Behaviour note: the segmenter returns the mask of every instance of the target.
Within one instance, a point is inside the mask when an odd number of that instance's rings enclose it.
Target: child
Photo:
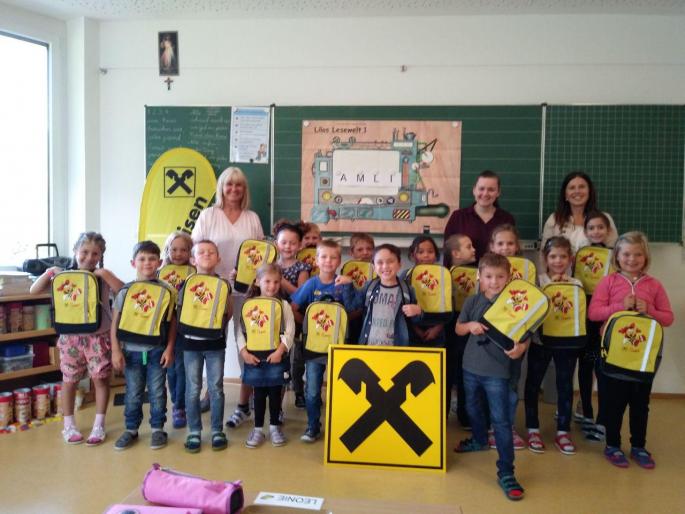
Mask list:
[[[650,263],[650,254],[646,236],[640,232],[629,232],[620,236],[616,243],[612,261],[617,271],[603,278],[595,289],[589,308],[589,318],[596,321],[605,321],[615,312],[623,310],[632,310],[649,315],[665,327],[670,326],[674,318],[670,303],[662,284],[656,279],[646,273]],[[602,371],[600,381],[600,410],[606,429],[606,447],[603,454],[614,466],[627,467],[629,463],[621,449],[620,431],[626,407],[630,405],[631,456],[642,468],[651,469],[655,467],[655,462],[645,447],[650,395],[653,381],[637,382],[634,378],[611,372]]]
[[[317,224],[308,222],[300,221],[301,229],[303,235],[301,248],[307,248],[316,247],[322,240],[320,230]]]
[[[587,319],[587,333],[588,339],[586,347],[578,352],[578,374],[579,398],[574,415],[574,420],[582,424],[582,429],[587,439],[598,441],[604,438],[603,422],[598,412],[597,425],[594,424],[594,415],[592,403],[593,379],[595,372],[595,368],[599,366],[601,337],[600,332],[601,323],[595,322]],[[586,216],[584,225],[585,235],[591,246],[604,247],[608,246],[611,225],[608,217],[602,211],[592,211]],[[591,303],[591,292],[586,290],[587,305]]]
[[[450,320],[439,322],[448,316],[436,315],[429,317],[423,316],[421,324],[411,326],[415,337],[415,342],[419,345],[435,346],[442,347],[445,343],[445,334],[444,330],[445,324]],[[439,253],[439,250],[434,240],[429,235],[420,235],[413,240],[408,251],[410,258],[416,265],[423,264],[435,264]],[[402,275],[405,280],[409,278],[406,272]]]
[[[497,346],[489,341],[485,334],[488,328],[479,321],[510,280],[510,264],[504,256],[488,253],[483,256],[479,263],[479,276],[481,292],[467,299],[459,316],[456,326],[456,334],[461,335],[469,335],[463,361],[463,370],[469,418],[473,432],[473,437],[461,441],[455,450],[460,453],[465,452],[487,450],[489,445],[485,409],[489,408],[498,454],[498,482],[507,497],[512,500],[519,500],[523,498],[524,490],[514,477],[514,453],[510,404],[511,392],[511,360],[519,360],[524,354],[529,344],[528,340],[518,343],[509,351],[503,351]],[[480,404],[482,399],[487,399],[487,405]]]
[[[242,380],[244,384],[253,386],[255,425],[244,445],[249,448],[257,448],[266,440],[263,429],[267,398],[269,402],[270,425],[269,430],[272,446],[283,446],[287,441],[281,429],[280,415],[282,402],[281,392],[285,383],[284,375],[288,372],[289,364],[287,353],[292,346],[295,330],[294,318],[288,302],[281,302],[284,329],[279,342],[274,350],[254,350],[250,348],[251,342],[243,331],[249,322],[243,314],[242,319],[243,329],[238,334],[237,343],[239,351],[245,363]],[[281,288],[282,276],[280,268],[274,264],[268,264],[258,268],[256,280],[262,297],[278,298]]]
[[[350,278],[336,275],[336,271],[341,262],[341,249],[339,244],[330,239],[319,242],[316,251],[316,262],[320,270],[320,274],[311,278],[291,296],[291,304],[296,321],[302,324],[304,312],[309,304],[320,299],[325,296],[330,296],[336,301],[341,302],[348,311],[356,309],[361,307],[361,295],[354,290]],[[308,422],[307,429],[301,437],[302,441],[308,443],[315,442],[320,436],[321,390],[326,363],[326,357],[309,358],[305,351],[305,374],[306,378],[305,399]]]
[[[369,345],[410,346],[410,335],[406,318],[411,318],[413,323],[420,321],[421,309],[417,304],[413,288],[397,278],[400,267],[400,251],[396,246],[389,244],[383,244],[376,248],[373,255],[374,268],[379,278],[369,282],[363,291],[365,313],[359,343]]]
[[[165,375],[166,369],[173,363],[176,326],[174,316],[165,330],[161,328],[158,344],[146,344],[123,341],[118,339],[117,331],[128,290],[135,282],[127,283],[120,291],[115,298],[111,330],[112,352],[112,363],[115,371],[125,370],[126,394],[124,415],[126,429],[115,443],[114,450],[126,450],[138,439],[138,430],[143,418],[142,408],[144,392],[147,384],[150,406],[150,422],[152,430],[150,449],[160,449],[167,445],[167,435],[163,428],[166,418],[166,400]],[[175,292],[163,282],[156,279],[156,273],[161,263],[159,246],[151,241],[141,241],[134,246],[131,264],[136,271],[136,281],[141,281],[154,282],[168,288],[175,299]]]
[[[446,336],[446,385],[447,411],[449,415],[452,386],[456,383],[457,393],[457,408],[456,413],[460,424],[466,429],[470,428],[466,406],[466,400],[463,381],[463,356],[468,336],[458,336],[455,331],[456,325],[456,318],[447,325]],[[475,263],[476,251],[469,236],[462,234],[454,234],[448,238],[444,245],[444,261],[449,269],[455,266],[469,266]],[[458,289],[453,285],[453,294]],[[459,314],[455,305],[455,314]]]
[[[203,367],[206,366],[208,391],[210,399],[211,421],[211,449],[217,451],[227,448],[228,440],[223,430],[224,402],[223,378],[226,342],[225,329],[232,314],[231,295],[227,294],[225,306],[215,304],[212,300],[219,300],[213,296],[207,297],[212,309],[223,307],[223,320],[219,337],[207,337],[185,333],[179,337],[182,355],[186,371],[186,400],[189,430],[184,447],[190,453],[200,452],[202,426],[200,400],[202,385]],[[199,274],[219,277],[214,270],[221,260],[215,243],[209,240],[199,240],[192,248],[192,262]],[[194,302],[188,302],[185,288],[179,300],[179,320],[186,309],[195,310]],[[210,287],[215,292],[219,285]],[[194,280],[192,275],[188,280]]]
[[[366,233],[354,233],[350,238],[350,254],[352,259],[371,263],[374,252],[375,242],[372,236]]]
[[[112,319],[110,304],[110,296],[117,293],[124,284],[112,272],[102,267],[106,243],[102,236],[95,232],[83,232],[78,238],[73,248],[74,254],[73,269],[92,271],[99,279],[100,291],[101,319],[99,328],[95,332],[80,334],[61,334],[57,344],[60,354],[60,366],[63,376],[62,403],[64,428],[62,432],[64,440],[67,444],[80,444],[85,440],[75,425],[74,415],[75,395],[78,382],[84,377],[87,371],[95,386],[96,414],[91,433],[86,442],[86,446],[97,446],[106,439],[105,416],[109,398],[109,383],[111,368],[111,349],[109,339],[109,332]],[[57,267],[51,267],[37,279],[30,289],[31,294],[38,294],[50,289],[50,285],[56,274],[64,270]]]
[[[520,245],[518,231],[513,225],[507,224],[496,227],[493,231],[491,235],[489,250],[493,253],[507,257],[512,257],[517,256],[520,252]],[[518,403],[518,384],[520,380],[522,359],[516,359],[511,362],[512,367],[511,380],[511,411],[512,427],[514,442],[514,449],[519,450],[525,449],[526,443],[520,436],[513,425],[516,419],[516,410]],[[490,436],[491,447],[494,447],[494,436],[491,431]],[[514,271],[512,268],[512,275]]]
[[[176,429],[184,428],[187,424],[185,408],[185,389],[186,379],[182,345],[176,340],[175,347],[174,364],[167,370],[167,377],[172,405],[172,426]],[[181,231],[175,231],[167,237],[162,253],[162,267],[170,264],[178,266],[189,266],[193,241],[188,233]],[[174,286],[178,292],[183,287],[184,277],[169,284]],[[160,275],[160,279],[166,281],[164,277]]]
[[[528,353],[528,370],[525,385],[525,402],[526,424],[528,431],[528,447],[532,452],[543,453],[546,449],[540,433],[538,414],[538,402],[540,387],[551,360],[553,359],[556,373],[557,401],[557,428],[555,445],[560,452],[566,455],[576,454],[576,448],[569,433],[571,420],[573,393],[573,378],[578,351],[577,349],[543,346],[546,338],[543,334],[541,343],[532,344]],[[546,241],[543,251],[547,273],[539,275],[539,283],[541,288],[552,282],[570,282],[582,287],[582,283],[566,274],[572,259],[572,249],[569,240],[562,236],[553,236]],[[581,319],[581,324],[586,321]]]
[[[279,253],[278,262],[282,272],[281,287],[284,300],[288,301],[291,295],[309,279],[310,266],[301,261],[297,260],[297,253],[302,245],[303,234],[300,226],[281,219],[274,227],[273,231]],[[299,336],[295,341],[291,355],[291,372],[293,388],[295,396],[295,407],[301,409],[305,408],[304,391],[304,351],[302,341]]]

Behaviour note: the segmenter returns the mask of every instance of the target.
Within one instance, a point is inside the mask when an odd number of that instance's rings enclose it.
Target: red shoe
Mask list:
[[[539,432],[529,432],[528,437],[528,449],[535,453],[545,453],[545,446],[543,441]]]
[[[557,435],[555,439],[555,445],[560,452],[566,455],[574,455],[576,452],[576,447],[570,437],[569,433],[562,433]]]

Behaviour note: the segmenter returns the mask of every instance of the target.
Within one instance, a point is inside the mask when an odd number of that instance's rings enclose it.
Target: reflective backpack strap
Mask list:
[[[533,317],[544,304],[547,300],[546,296],[543,295],[532,307],[529,313],[525,316],[513,327],[507,335],[511,339],[513,339],[513,335],[526,323]]]
[[[607,276],[609,273],[611,266],[611,262],[612,258],[613,250],[609,250],[607,256],[606,262],[605,263],[603,272],[603,276]]]
[[[440,266],[440,271],[441,279],[440,288],[441,292],[440,297],[440,309],[442,313],[446,311],[445,299],[446,281],[447,280],[445,275],[446,273],[446,268]]]
[[[579,337],[580,333],[580,321],[579,316],[580,318],[579,298],[580,294],[579,290],[579,286],[575,285],[574,288],[574,296],[573,305],[575,306],[574,313],[574,335]]]
[[[336,307],[335,312],[335,325],[336,329],[334,330],[333,337],[333,344],[338,344],[339,340],[339,336],[338,338],[340,327],[341,315],[340,311],[341,309],[340,307]]]
[[[273,326],[271,326],[269,332],[269,346],[271,349],[275,349],[275,339],[274,335]],[[271,303],[270,301],[270,312],[272,323],[275,318],[276,308],[276,301],[272,301]]]
[[[85,280],[84,281],[84,289],[83,316],[84,324],[88,319],[88,310],[89,310],[88,306],[89,300],[88,302],[90,290],[89,283],[89,275],[84,273]]]
[[[657,320],[652,319],[650,324],[650,328],[649,333],[645,347],[644,354],[641,363],[640,368],[641,373],[647,370],[646,369],[651,351],[651,349],[654,343],[654,339],[657,326]]]
[[[158,297],[154,313],[151,320],[151,323],[148,335],[153,335],[154,329],[157,325],[161,312],[161,305],[164,294],[168,291],[164,287],[160,287],[160,293]]]

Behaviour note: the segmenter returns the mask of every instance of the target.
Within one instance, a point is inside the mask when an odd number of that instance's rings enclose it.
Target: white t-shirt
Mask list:
[[[214,272],[226,280],[229,272],[235,268],[237,254],[240,244],[247,239],[264,239],[263,229],[259,217],[254,211],[248,210],[242,211],[240,217],[232,224],[221,208],[214,206],[202,211],[192,232],[192,238],[194,242],[206,239],[213,241],[217,246],[221,260]]]
[[[554,213],[552,213],[544,224],[543,230],[541,247],[543,247],[548,239],[554,236],[564,236],[569,240],[574,254],[581,248],[591,244],[585,235],[583,226],[574,224],[572,217],[561,227],[557,226],[555,223]],[[613,247],[618,237],[616,226],[612,218],[608,213],[604,212],[610,223],[607,239],[605,242],[606,246]]]

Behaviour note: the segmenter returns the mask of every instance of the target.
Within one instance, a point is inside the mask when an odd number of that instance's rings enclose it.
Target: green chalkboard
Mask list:
[[[613,216],[620,233],[632,230],[642,230],[652,241],[682,242],[685,129],[685,107],[671,105],[556,106],[548,106],[546,112],[544,187],[544,213],[553,212],[562,178],[571,170],[583,170],[591,176],[598,192],[598,206]]]
[[[259,216],[265,231],[270,229],[270,166],[262,164],[242,163],[231,163],[229,143],[231,115],[231,107],[226,106],[216,107],[189,106],[185,107],[169,106],[145,106],[146,174],[160,155],[170,149],[177,147],[187,147],[196,150],[208,159],[218,177],[223,170],[232,165],[239,167],[248,178],[251,195],[251,207]]]
[[[371,106],[355,107],[276,107],[274,118],[275,136],[275,149],[274,218],[300,219],[301,187],[301,137],[303,120],[426,120],[462,122],[462,150],[460,206],[468,206],[473,202],[472,187],[476,177],[483,170],[490,169],[499,173],[502,180],[501,206],[513,214],[524,239],[537,239],[539,235],[538,218],[542,121],[541,106],[408,106],[386,107]]]

